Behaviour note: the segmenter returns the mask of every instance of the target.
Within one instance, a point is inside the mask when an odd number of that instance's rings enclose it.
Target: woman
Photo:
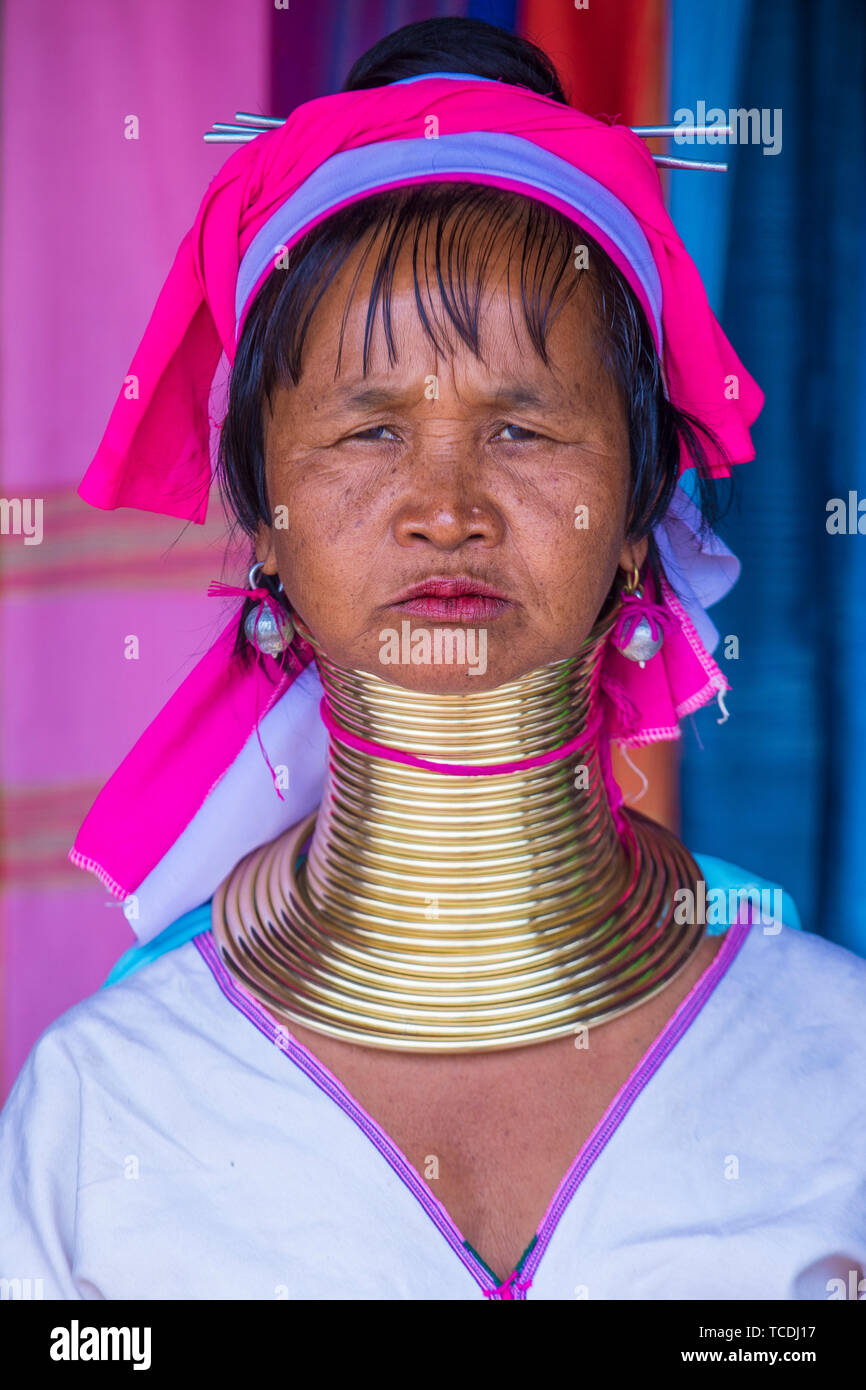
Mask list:
[[[708,515],[714,480],[752,456],[749,431],[762,397],[714,321],[696,273],[665,213],[653,162],[634,135],[569,109],[545,55],[489,25],[445,19],[398,31],[358,62],[342,93],[309,104],[235,154],[213,182],[173,267],[81,494],[98,506],[133,505],[202,520],[208,491],[207,396],[221,348],[233,365],[219,458],[223,493],[254,548],[253,564],[242,608],[99,796],[70,856],[127,900],[142,944],[118,963],[105,989],[59,1018],[35,1045],[4,1111],[0,1139],[0,1274],[43,1279],[46,1296],[65,1298],[822,1298],[855,1296],[866,1259],[865,1123],[858,1095],[866,963],[798,926],[791,903],[765,910],[765,881],[686,848],[673,833],[623,803],[609,762],[612,741],[637,747],[676,737],[679,717],[724,694],[705,606],[730,588],[738,568],[677,482],[692,467]]]

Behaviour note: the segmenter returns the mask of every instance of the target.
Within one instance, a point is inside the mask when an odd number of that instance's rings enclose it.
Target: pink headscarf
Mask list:
[[[660,352],[667,392],[674,405],[694,415],[717,434],[722,450],[709,450],[713,476],[754,457],[749,428],[763,405],[763,394],[736,356],[708,304],[698,273],[665,208],[653,157],[628,127],[610,126],[527,89],[477,79],[431,76],[358,92],[331,94],[299,106],[283,124],[238,149],[211,180],[192,227],[179,249],[79,494],[93,506],[130,506],[204,523],[211,475],[208,396],[221,355],[232,361],[250,302],[274,266],[274,257],[340,207],[381,189],[432,179],[480,182],[526,194],[568,214],[604,247],[640,298]],[[77,836],[69,859],[95,873],[119,897],[139,890],[212,800],[226,773],[237,764],[260,720],[290,693],[294,678],[266,657],[274,684],[232,660],[235,617],[105,784]],[[681,576],[693,601],[684,606],[666,583],[665,645],[642,670],[610,646],[604,662],[608,737],[635,744],[678,736],[678,719],[729,686],[707,649],[718,637],[702,610],[730,587],[740,566],[717,537],[698,539],[695,513],[678,488],[661,546],[666,562],[682,561]],[[278,820],[274,834],[304,813],[271,782]],[[165,913],[185,906],[175,895],[140,933],[147,937],[173,919]],[[235,862],[214,865],[211,891]]]

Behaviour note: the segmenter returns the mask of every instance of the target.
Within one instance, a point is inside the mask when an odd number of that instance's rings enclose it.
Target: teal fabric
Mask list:
[[[148,943],[128,949],[116,962],[102,986],[104,988],[126,977],[197,935],[209,929],[211,924],[211,899],[209,899],[177,919]]]
[[[112,985],[210,928],[212,898],[183,915],[149,942],[129,949],[118,959],[101,988]],[[779,890],[782,894],[782,919],[786,925],[802,930],[798,911],[791,897],[774,882],[753,874],[714,856],[693,853],[705,877],[708,891],[719,889],[728,892],[731,888],[738,889]],[[719,934],[725,930],[725,925],[712,925],[708,925],[708,935]]]
[[[778,891],[781,895],[781,920],[788,927],[803,930],[799,913],[793,898],[777,883],[747,871],[718,857],[692,851],[693,856],[704,874],[708,893],[714,889],[726,892],[732,889],[754,889],[771,892]],[[726,929],[725,925],[708,924],[708,935],[720,934]]]

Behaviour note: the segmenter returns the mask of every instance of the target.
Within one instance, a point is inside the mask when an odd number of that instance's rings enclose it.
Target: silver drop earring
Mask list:
[[[290,644],[295,634],[295,629],[290,615],[284,611],[280,611],[279,622],[270,605],[262,599],[248,614],[244,623],[245,635],[249,643],[265,654],[275,657],[279,656]],[[251,567],[248,577],[248,588],[255,591],[260,587],[258,582],[263,568],[263,562],[258,562]],[[278,595],[284,592],[282,581],[277,586]]]
[[[639,581],[639,572],[636,566],[632,575],[621,591],[626,603],[614,637],[614,645],[627,659],[638,663],[641,668],[662,648],[664,637],[661,623],[666,620],[665,610],[659,605],[654,604],[645,598],[643,587]],[[622,645],[620,634],[624,635],[628,632],[627,641]]]

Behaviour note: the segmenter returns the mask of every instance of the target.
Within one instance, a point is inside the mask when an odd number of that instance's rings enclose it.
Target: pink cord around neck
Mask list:
[[[457,776],[486,776],[515,773],[546,765],[564,759],[577,750],[585,748],[598,731],[602,720],[601,711],[597,711],[584,730],[558,748],[517,761],[494,764],[474,765],[435,762],[419,758],[412,754],[365,739],[348,731],[336,722],[324,696],[320,705],[321,717],[330,734],[339,742],[361,752],[393,762],[433,772]]]

